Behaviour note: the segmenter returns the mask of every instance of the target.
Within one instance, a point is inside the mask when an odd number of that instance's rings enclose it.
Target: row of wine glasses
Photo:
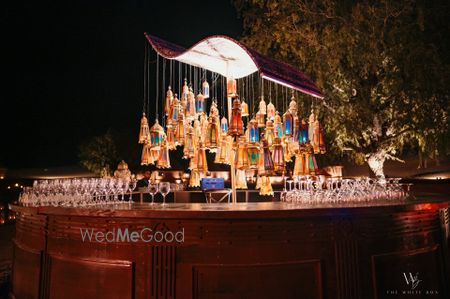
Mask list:
[[[134,178],[129,179],[113,178],[74,178],[72,179],[39,180],[35,180],[32,187],[25,187],[19,197],[19,202],[28,206],[87,206],[99,204],[107,204],[127,202],[131,202],[133,190],[137,187],[137,180]]]
[[[354,178],[333,178],[325,180],[323,176],[314,177],[308,176],[300,176],[289,179],[285,178],[284,183],[284,189],[281,195],[281,201],[293,203],[308,204],[335,203],[343,203],[347,202],[352,203],[371,202],[375,201],[379,202],[383,201],[402,200],[406,199],[409,195],[410,184],[400,184],[400,178],[392,178],[379,180],[366,177]]]
[[[159,183],[149,182],[148,187],[148,191],[152,198],[151,203],[153,206],[154,202],[154,197],[159,191],[163,197],[163,205],[166,205],[165,198],[166,200],[166,195],[170,192],[171,188],[171,184],[168,182],[163,182]]]

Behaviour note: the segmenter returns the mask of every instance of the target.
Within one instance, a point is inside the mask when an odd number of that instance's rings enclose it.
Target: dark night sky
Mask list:
[[[1,102],[1,132],[0,167],[19,168],[64,166],[77,163],[78,144],[90,136],[103,134],[110,128],[127,132],[137,136],[140,115],[142,110],[144,33],[145,31],[186,47],[190,46],[204,37],[215,34],[224,34],[238,39],[242,31],[242,25],[230,0],[202,1],[79,1],[9,1],[3,5],[1,14],[2,28],[2,70],[4,75]]]

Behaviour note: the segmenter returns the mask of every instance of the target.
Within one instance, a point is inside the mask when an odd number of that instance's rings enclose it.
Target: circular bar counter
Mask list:
[[[412,201],[339,206],[301,206],[277,202],[224,204],[169,204],[164,207],[159,204],[126,204],[80,208],[10,206],[17,214],[11,298],[33,298],[77,299],[98,298],[183,298],[414,298],[449,298],[449,200],[428,195]]]

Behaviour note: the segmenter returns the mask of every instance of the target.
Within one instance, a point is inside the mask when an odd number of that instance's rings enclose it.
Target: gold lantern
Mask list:
[[[151,138],[150,137],[150,131],[148,121],[144,112],[142,115],[140,127],[139,138],[138,143],[141,144],[149,143]]]
[[[275,107],[271,101],[270,101],[268,105],[267,106],[267,118],[271,120],[273,120],[273,119],[275,116],[276,111]]]
[[[181,100],[182,104],[184,100],[185,103],[187,103],[187,101],[189,94],[189,87],[187,83],[187,79],[185,77],[183,86],[182,89]]]
[[[174,150],[176,147],[175,138],[175,134],[174,127],[172,126],[167,126],[167,130],[166,134],[167,138],[167,145],[169,150]]]
[[[228,97],[235,97],[237,94],[237,83],[235,79],[231,78],[227,78],[227,93]]]
[[[204,113],[206,112],[205,103],[204,101],[205,97],[202,93],[200,93],[197,95],[196,102],[196,113],[201,114],[199,113]]]
[[[195,170],[197,170],[197,166],[198,152],[198,146],[195,150],[194,156],[190,159],[188,169],[192,171]]]
[[[264,115],[266,115],[267,111],[266,103],[263,96],[261,96],[261,99],[259,103],[259,112],[263,114]]]
[[[266,139],[268,143],[269,147],[272,146],[275,137],[274,132],[274,126],[272,121],[270,120],[269,119],[266,123],[265,133]]]
[[[249,114],[249,110],[248,105],[245,101],[244,99],[241,104],[241,116],[243,117],[247,117]]]
[[[151,150],[151,146],[149,143],[145,143],[147,144],[144,144],[142,153],[141,158],[141,165],[147,165],[154,164],[153,156],[152,155]]]
[[[211,152],[215,152],[217,148],[219,145],[219,128],[216,116],[210,116],[209,118],[209,122],[207,127],[207,131],[205,143],[205,147],[211,151]]]
[[[287,137],[292,137],[293,135],[293,125],[294,127],[293,120],[293,116],[288,109],[285,114],[283,116],[283,135]]]
[[[283,137],[283,130],[281,118],[278,111],[277,110],[274,119],[274,131],[275,137]]]
[[[293,140],[298,143],[299,142],[301,141],[300,134],[301,136],[301,121],[299,117],[294,114],[294,131]]]
[[[208,171],[207,160],[206,155],[206,151],[204,146],[202,142],[199,142],[198,146],[197,155],[197,165],[196,169],[198,172],[202,172],[204,173]]]
[[[261,142],[262,152],[260,155],[260,162],[258,166],[258,174],[261,175],[270,175],[273,173],[274,169],[274,164],[273,162],[271,153],[269,148],[268,143],[264,136],[263,135]]]
[[[216,154],[216,155],[215,163],[226,164],[230,165],[229,164],[231,163],[231,159],[230,155],[232,154],[232,137],[225,134],[221,134],[220,145],[220,149]]]
[[[197,171],[196,170],[192,170],[190,174],[189,185],[189,187],[200,187],[200,173]]]
[[[169,168],[171,167],[170,162],[169,151],[166,139],[164,138],[161,145],[159,152],[159,155],[156,166],[159,168]]]
[[[168,116],[169,116],[171,109],[171,108],[173,104],[174,97],[173,93],[171,89],[171,88],[170,84],[166,93],[165,110],[165,115]]]
[[[236,170],[235,185],[236,189],[248,189],[245,170],[238,169]]]
[[[285,169],[285,160],[283,146],[281,143],[281,139],[278,137],[276,137],[273,144],[273,150],[272,155],[274,170],[277,173],[283,173]]]
[[[304,151],[299,151],[295,156],[295,161],[294,165],[293,176],[305,175],[305,169],[304,171],[305,161],[305,156],[303,152]]]
[[[296,100],[294,96],[293,97],[292,95],[291,100],[289,104],[289,110],[292,115],[296,115],[298,110],[297,109],[297,104]]]
[[[236,169],[247,169],[249,165],[248,161],[247,144],[245,136],[241,136],[239,139],[238,143],[238,147],[236,153],[235,165]]]
[[[236,97],[233,102],[232,109],[232,113],[228,130],[228,135],[235,136],[239,136],[244,134],[243,122],[241,116],[241,105],[239,99]]]
[[[181,104],[178,98],[177,94],[175,94],[173,102],[171,106],[169,115],[167,121],[167,126],[174,125],[176,125],[177,120],[181,109],[182,109]]]
[[[204,99],[208,99],[210,95],[210,89],[209,84],[205,79],[202,84],[202,90],[204,98]]]
[[[256,120],[259,128],[261,128],[265,127],[265,115],[260,111],[259,110],[256,114]]]
[[[259,195],[266,196],[270,195],[273,196],[274,194],[270,179],[270,177],[266,176],[261,176],[260,189]]]
[[[177,146],[181,146],[184,145],[185,137],[185,130],[184,115],[181,113],[180,112],[177,122],[177,124],[175,132],[175,141]]]
[[[165,135],[164,130],[161,125],[159,125],[158,119],[156,119],[154,124],[150,130],[150,143],[152,146],[152,148],[159,149],[159,147]]]
[[[258,167],[259,158],[260,154],[260,150],[258,145],[253,143],[249,143],[247,147],[248,160],[250,169],[257,169]]]
[[[257,122],[253,117],[248,124],[248,142],[251,143],[255,143],[259,142],[259,130]]]
[[[192,158],[195,154],[197,139],[195,138],[194,129],[191,125],[187,129],[185,140],[185,143],[183,151],[183,158],[188,159],[188,158]]]
[[[186,110],[185,112],[186,118],[189,122],[190,121],[194,120],[196,117],[196,109],[195,96],[193,92],[192,87],[190,87],[187,99]]]
[[[201,116],[200,114],[200,135],[199,135],[202,142],[205,143],[206,141],[207,131],[208,125],[209,123],[207,119],[207,115],[206,114],[202,114]]]

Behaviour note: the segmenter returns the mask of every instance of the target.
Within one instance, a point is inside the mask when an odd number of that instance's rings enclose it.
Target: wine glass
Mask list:
[[[134,178],[132,178],[129,183],[128,187],[129,193],[130,191],[129,201],[133,200],[132,199],[132,191],[136,188],[137,184],[137,180]]]
[[[170,183],[168,182],[161,182],[159,185],[159,191],[163,196],[163,206],[166,205],[165,200],[166,195],[170,192]]]
[[[154,202],[154,197],[156,193],[157,195],[158,191],[158,183],[154,183],[150,182],[148,185],[148,191],[152,197],[151,205],[152,204],[153,206]]]

